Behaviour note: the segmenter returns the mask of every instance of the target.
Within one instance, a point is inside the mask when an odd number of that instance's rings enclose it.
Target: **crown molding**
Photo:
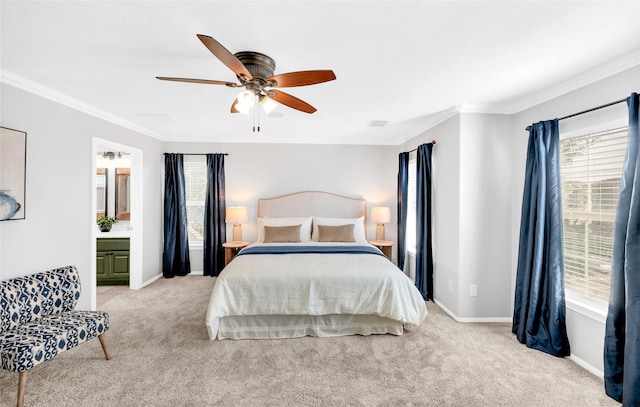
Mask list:
[[[145,128],[123,119],[105,111],[80,101],[65,94],[23,77],[1,67],[0,72],[0,82],[17,88],[87,114],[123,127],[150,137],[163,141],[166,141],[160,135]]]
[[[491,114],[510,114],[505,112],[505,110],[502,106],[493,104],[487,104],[467,103],[463,103],[457,106],[460,113],[468,113]]]
[[[426,121],[412,132],[399,139],[397,144],[400,145],[425,132],[457,114],[467,113],[512,115],[533,107],[617,74],[640,65],[640,49],[586,72],[558,85],[521,99],[514,103],[488,104],[480,104],[464,102],[451,107],[443,111],[427,117]]]
[[[426,116],[424,122],[420,125],[415,127],[413,130],[397,140],[394,144],[400,145],[405,143],[451,118],[461,113],[461,105],[456,106],[452,106],[442,111]]]
[[[503,111],[504,114],[515,114],[584,87],[640,65],[640,49],[592,69],[580,75],[574,77],[555,86],[521,99],[516,102],[505,105],[497,109]]]
[[[607,78],[624,71],[640,65],[640,49],[629,54],[599,66],[584,73],[576,76],[555,86],[516,100],[516,101],[491,104],[481,104],[464,102],[456,106],[461,113],[499,114],[512,115],[533,107]]]

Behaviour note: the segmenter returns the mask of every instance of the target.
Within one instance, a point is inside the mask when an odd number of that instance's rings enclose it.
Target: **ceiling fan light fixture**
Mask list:
[[[236,110],[242,114],[244,115],[248,115],[251,110],[251,106],[249,106],[245,104],[237,103],[235,106]]]
[[[259,102],[262,107],[267,115],[269,115],[276,108],[277,104],[274,100],[265,95],[260,98],[260,102]]]
[[[255,96],[254,92],[247,90],[245,90],[238,95],[238,104],[246,105],[250,108],[254,106],[255,100]]]
[[[116,154],[113,152],[104,152],[103,154],[103,158],[106,160],[114,160],[116,158]]]
[[[255,102],[255,95],[252,91],[245,90],[238,95],[237,102],[235,107],[240,113],[248,115]]]

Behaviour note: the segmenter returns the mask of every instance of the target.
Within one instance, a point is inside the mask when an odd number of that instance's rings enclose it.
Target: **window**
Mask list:
[[[560,156],[564,238],[565,288],[593,300],[608,302],[615,217],[623,165],[627,142],[627,127],[603,132],[562,139],[560,143]]]
[[[417,164],[416,153],[411,152],[408,167],[408,187],[407,220],[406,224],[405,241],[407,251],[414,253],[416,252],[416,215],[417,211],[416,198],[417,187],[416,182],[416,169]]]
[[[207,179],[206,156],[185,156],[183,164],[184,165],[185,187],[189,241],[190,244],[195,243],[195,244],[202,243],[204,235],[204,213],[207,184]]]

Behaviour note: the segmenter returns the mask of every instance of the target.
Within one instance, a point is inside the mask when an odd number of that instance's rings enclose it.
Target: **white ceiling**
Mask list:
[[[337,143],[362,144],[400,144],[454,111],[513,113],[603,77],[640,64],[640,1],[366,1],[230,1],[85,1],[1,1],[1,57],[2,81],[49,97],[166,141]],[[252,117],[229,113],[230,106],[240,90],[229,87],[159,81],[155,76],[166,76],[235,81],[235,75],[206,49],[195,34],[211,35],[233,53],[247,50],[265,53],[276,60],[276,74],[301,70],[333,69],[337,80],[311,86],[283,89],[319,109],[310,115],[279,105],[275,117],[260,116],[261,133],[252,133]],[[389,121],[385,128],[366,127],[373,120]]]

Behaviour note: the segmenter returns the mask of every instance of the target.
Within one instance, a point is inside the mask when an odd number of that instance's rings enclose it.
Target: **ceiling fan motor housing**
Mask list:
[[[275,61],[267,55],[261,53],[250,51],[244,51],[233,54],[245,66],[252,76],[254,81],[258,81],[260,86],[264,86],[266,82],[265,78],[273,77],[275,68]],[[242,76],[238,76],[238,79],[243,82]]]

